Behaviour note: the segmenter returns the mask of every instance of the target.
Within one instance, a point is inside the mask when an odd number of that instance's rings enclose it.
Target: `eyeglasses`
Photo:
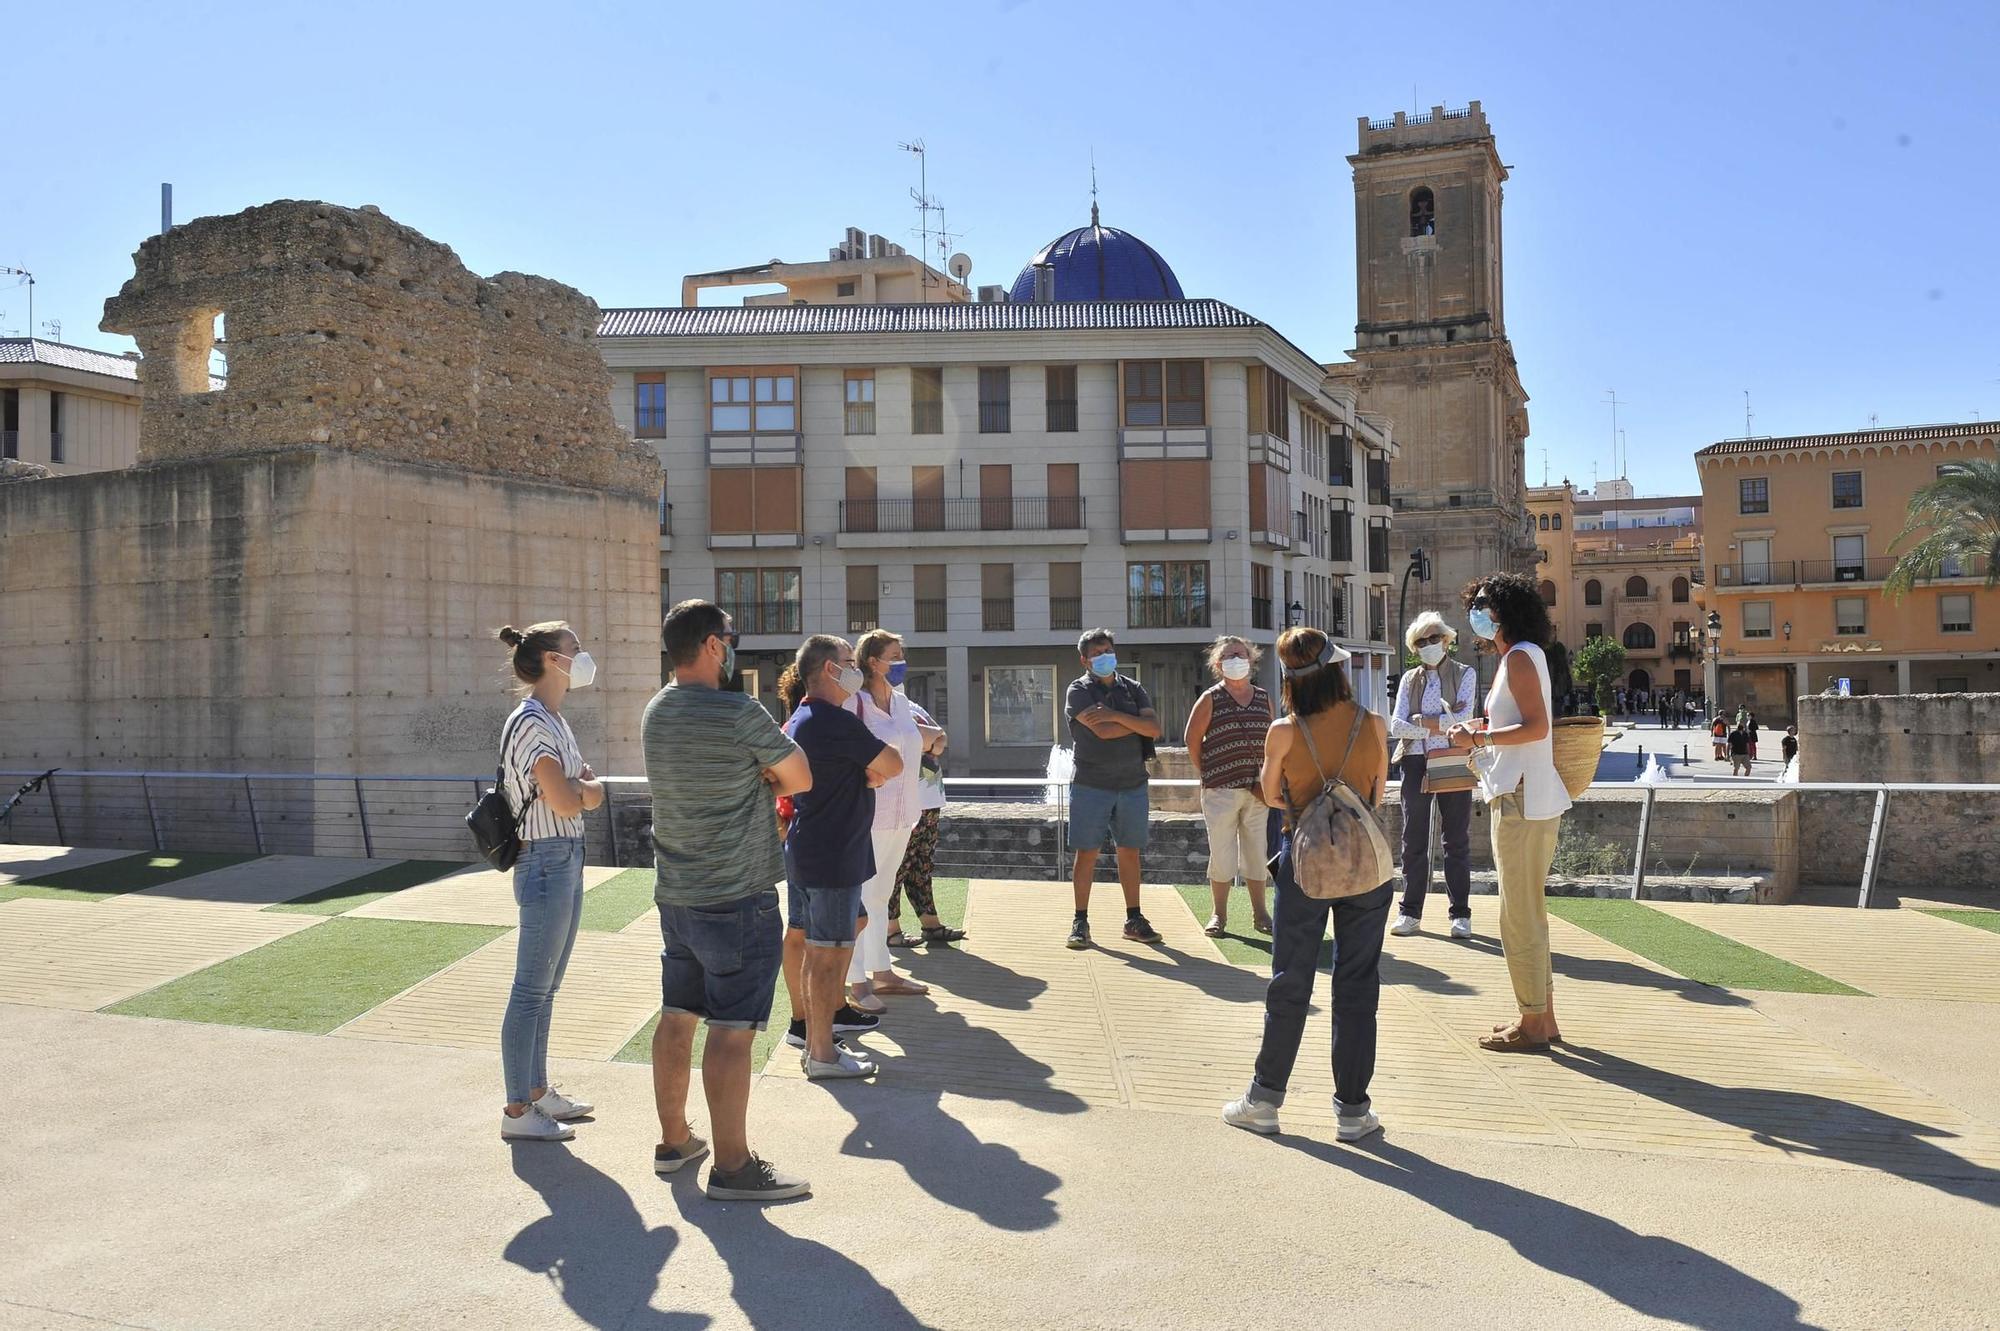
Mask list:
[[[1491,608],[1492,603],[1489,597],[1483,593],[1476,596],[1470,604],[1470,608],[1477,609],[1482,609]]]
[[[1439,633],[1433,633],[1416,639],[1417,646],[1423,646],[1446,642],[1446,635]]]

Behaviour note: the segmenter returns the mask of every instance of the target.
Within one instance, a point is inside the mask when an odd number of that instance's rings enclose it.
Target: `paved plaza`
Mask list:
[[[692,1179],[656,1180],[646,1166],[654,1130],[644,1036],[658,1001],[650,871],[589,870],[582,932],[551,1035],[565,1085],[599,1105],[570,1146],[506,1146],[498,1139],[496,1031],[513,963],[512,896],[505,876],[457,866],[0,848],[0,1036],[30,1097],[7,1151],[0,1326],[1041,1326],[1428,1325],[1474,1313],[1491,1326],[1985,1326],[2000,1306],[2000,936],[1989,913],[1661,903],[1562,904],[1552,926],[1565,1046],[1548,1058],[1482,1055],[1473,1040],[1510,1007],[1489,898],[1475,898],[1476,937],[1460,944],[1431,933],[1387,940],[1375,1102],[1388,1131],[1358,1148],[1333,1142],[1325,1010],[1313,1014],[1279,1139],[1261,1140],[1219,1124],[1218,1106],[1243,1088],[1261,1025],[1263,939],[1205,937],[1191,907],[1206,889],[1145,888],[1159,946],[1115,939],[1115,889],[1100,888],[1100,946],[1068,953],[1065,885],[976,879],[962,889],[966,948],[904,954],[932,996],[900,1000],[868,1047],[884,1067],[877,1085],[811,1086],[780,1047],[753,1099],[754,1144],[816,1183],[812,1200],[767,1210],[705,1201]]]

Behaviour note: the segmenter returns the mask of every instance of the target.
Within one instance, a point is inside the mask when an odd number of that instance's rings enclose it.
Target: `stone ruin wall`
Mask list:
[[[484,279],[468,271],[452,250],[374,209],[287,200],[191,222],[144,241],[135,256],[135,274],[106,305],[103,329],[132,335],[141,346],[141,464],[316,446],[410,462],[649,496],[658,494],[658,459],[617,427],[609,408],[610,375],[593,343],[599,308],[581,292],[548,279],[511,272]],[[210,392],[209,363],[217,316],[223,316],[228,385]]]

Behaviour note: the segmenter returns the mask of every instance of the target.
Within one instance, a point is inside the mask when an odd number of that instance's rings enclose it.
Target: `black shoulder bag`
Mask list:
[[[511,870],[519,858],[521,847],[518,830],[520,822],[538,796],[538,790],[531,785],[528,797],[517,816],[504,790],[504,762],[512,736],[526,715],[524,710],[502,734],[501,761],[496,767],[496,784],[482,794],[465,818],[465,822],[483,859],[496,869],[503,871]]]

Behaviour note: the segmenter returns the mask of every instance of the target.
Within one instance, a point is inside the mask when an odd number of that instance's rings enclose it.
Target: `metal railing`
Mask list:
[[[860,601],[850,599],[847,603],[848,633],[864,633],[879,627],[879,600]]]
[[[1085,525],[1085,500],[1078,496],[971,498],[849,499],[839,501],[839,530],[844,533],[950,531],[1035,531],[1082,530]]]
[[[1719,564],[1715,566],[1714,586],[1721,587],[1776,585],[1792,585],[1795,581],[1796,561],[1770,561],[1751,564]]]
[[[928,633],[946,631],[948,622],[948,600],[941,598],[918,598],[914,604],[915,631]]]
[[[1076,432],[1078,428],[1078,405],[1075,399],[1048,399],[1046,403],[1047,421],[1046,428],[1047,432]]]
[[[9,459],[19,459],[19,430],[0,430],[0,458]]]
[[[1082,630],[1081,597],[1053,597],[1049,598],[1049,625],[1052,630]]]
[[[979,433],[1007,433],[1011,431],[1011,403],[1006,401],[981,401],[978,408],[979,414]]]
[[[1886,578],[1897,562],[1894,556],[1873,556],[1852,559],[1799,561],[1799,581],[1804,584],[1859,582],[1880,582]]]
[[[1015,624],[1015,603],[1012,597],[1000,598],[988,597],[982,599],[982,628],[986,631],[1012,631]]]
[[[729,614],[738,634],[797,634],[801,632],[802,607],[799,601],[761,601],[757,602],[722,602],[720,607]]]

